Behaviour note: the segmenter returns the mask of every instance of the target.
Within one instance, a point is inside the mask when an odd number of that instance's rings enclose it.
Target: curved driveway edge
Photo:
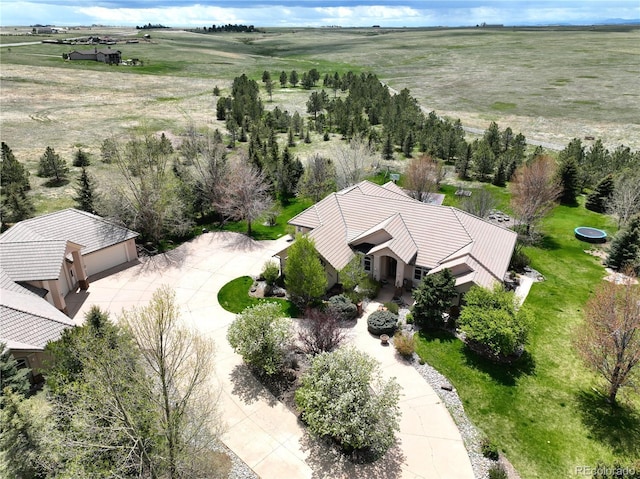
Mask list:
[[[360,318],[350,334],[350,340],[355,346],[372,355],[381,363],[384,377],[395,377],[402,388],[400,405],[402,416],[398,444],[382,459],[371,465],[354,465],[320,442],[309,436],[294,414],[282,404],[251,375],[226,341],[226,329],[235,316],[221,308],[217,301],[217,293],[224,284],[241,275],[259,275],[265,262],[285,247],[288,237],[273,241],[255,241],[237,233],[218,232],[204,234],[166,254],[147,258],[140,263],[105,277],[92,279],[88,292],[68,295],[67,301],[77,321],[81,322],[85,312],[94,304],[110,312],[114,320],[122,310],[147,303],[159,285],[167,284],[175,289],[183,320],[213,338],[216,344],[215,370],[220,392],[220,409],[227,426],[222,441],[262,478],[286,479],[309,478],[386,478],[473,479],[471,464],[459,432],[449,413],[435,392],[411,365],[399,358],[392,347],[384,347],[366,331],[366,317]],[[365,315],[377,308],[377,303],[370,303]]]

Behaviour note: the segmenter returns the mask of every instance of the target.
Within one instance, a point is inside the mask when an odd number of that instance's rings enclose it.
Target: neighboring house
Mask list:
[[[95,48],[91,50],[77,51],[76,49],[68,54],[68,60],[90,60],[102,62],[109,64],[119,64],[122,62],[121,51],[108,48],[99,49]]]
[[[109,269],[137,259],[135,240],[138,234],[124,227],[112,223],[96,215],[74,209],[67,209],[19,222],[5,232],[0,237],[0,269],[14,282],[25,288],[37,293],[60,311],[67,312],[65,297],[70,291],[89,288],[89,277],[103,272]],[[4,305],[4,295],[0,299]]]
[[[0,343],[4,343],[14,357],[18,362],[19,366],[32,369],[31,378],[32,382],[39,382],[39,376],[46,363],[45,345],[50,341],[59,339],[63,330],[75,326],[75,322],[46,301],[35,291],[19,285],[10,278],[4,271],[0,270]]]
[[[515,246],[517,233],[488,222],[456,208],[426,204],[413,199],[392,182],[379,186],[367,181],[363,182],[332,194],[290,220],[298,233],[306,234],[313,239],[325,267],[330,286],[340,281],[338,273],[358,252],[363,253],[363,268],[377,280],[392,282],[397,289],[415,287],[424,276],[449,268],[456,279],[456,289],[462,295],[474,285],[490,287],[495,283],[503,281]],[[287,255],[286,249],[278,253],[283,271]]]

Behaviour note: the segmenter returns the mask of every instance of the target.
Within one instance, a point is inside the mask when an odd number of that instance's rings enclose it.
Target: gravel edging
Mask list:
[[[229,448],[221,441],[217,441],[216,445],[212,448],[216,451],[224,453],[231,459],[232,465],[231,471],[229,472],[228,479],[260,479],[260,477],[243,461]]]
[[[412,364],[420,374],[434,390],[441,399],[450,413],[459,430],[471,462],[472,468],[476,479],[484,479],[488,478],[488,471],[496,462],[484,457],[481,452],[480,444],[483,437],[482,433],[474,426],[467,416],[461,401],[456,391],[446,377],[428,364],[420,364],[415,359]],[[451,391],[442,388],[442,386],[451,387]]]

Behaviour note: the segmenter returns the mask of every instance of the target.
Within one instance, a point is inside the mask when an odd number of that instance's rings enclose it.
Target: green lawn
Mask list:
[[[542,225],[545,235],[541,247],[526,249],[533,267],[544,275],[545,281],[534,285],[526,302],[533,312],[535,320],[526,354],[514,367],[498,366],[481,359],[445,333],[418,336],[418,352],[421,357],[448,377],[457,388],[469,416],[506,454],[523,478],[542,478],[575,477],[577,465],[595,466],[598,461],[617,462],[628,465],[640,455],[640,401],[637,395],[627,392],[620,395],[621,406],[611,409],[593,389],[603,386],[598,379],[582,365],[572,346],[572,334],[582,323],[582,307],[606,272],[596,258],[583,252],[589,245],[574,239],[573,228],[583,225],[603,228],[611,234],[615,232],[614,223],[607,217],[587,211],[582,206],[573,208],[559,205]]]
[[[271,302],[281,304],[284,314],[288,317],[294,318],[299,316],[299,310],[294,304],[287,300],[276,298],[269,298],[261,299],[249,296],[249,290],[254,280],[248,276],[242,276],[231,281],[222,287],[218,294],[218,301],[223,308],[228,311],[234,313],[240,313],[248,307],[253,306],[262,302]]]
[[[280,206],[279,213],[273,226],[267,225],[262,221],[257,221],[252,224],[252,237],[257,240],[274,240],[279,238],[288,233],[288,227],[287,222],[293,217],[312,205],[314,203],[310,200],[301,198],[294,198],[286,205]],[[205,224],[199,224],[195,230],[197,235],[201,231],[203,227],[213,231],[218,230],[230,231],[242,233],[247,233],[247,221],[233,221],[228,222],[221,226],[217,223]]]

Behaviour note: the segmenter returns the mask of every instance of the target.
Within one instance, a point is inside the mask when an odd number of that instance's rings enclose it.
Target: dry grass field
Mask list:
[[[117,39],[140,38],[142,33],[132,29],[85,30],[47,37],[16,34],[26,30],[5,29],[0,36],[0,137],[33,172],[45,146],[51,146],[70,162],[74,150],[80,147],[97,157],[102,139],[111,136],[120,137],[136,131],[168,131],[178,135],[188,127],[225,129],[215,118],[214,86],[219,86],[226,95],[233,78],[242,73],[259,80],[263,70],[269,70],[275,80],[281,70],[304,72],[316,67],[322,74],[337,71],[373,71],[393,89],[408,88],[422,105],[452,119],[460,118],[465,126],[485,129],[492,120],[525,134],[528,138],[563,145],[573,138],[600,137],[610,149],[622,143],[640,149],[640,28],[602,28],[596,29],[396,29],[276,29],[257,34],[227,34],[205,35],[181,31],[151,31],[151,41],[111,46],[120,49],[124,58],[139,58],[145,63],[143,67],[109,66],[95,62],[71,62],[62,60],[62,53],[89,47],[37,43],[44,39],[100,35]],[[309,92],[299,88],[276,89],[271,103],[264,94],[265,106],[304,112]],[[38,192],[37,198],[63,201],[41,206],[41,212],[69,203],[67,194],[60,189]],[[296,154],[310,154],[312,147],[304,144]],[[329,147],[321,142],[314,142],[317,147]],[[32,176],[36,188],[41,180]],[[101,165],[94,171],[100,176]]]

